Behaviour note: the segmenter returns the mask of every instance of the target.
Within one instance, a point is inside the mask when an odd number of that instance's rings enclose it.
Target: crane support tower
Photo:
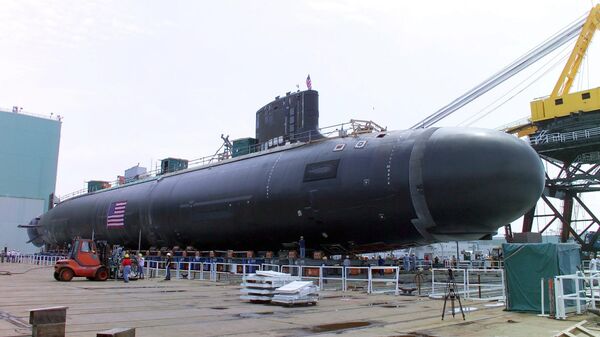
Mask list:
[[[538,231],[543,234],[555,221],[561,224],[561,241],[565,242],[571,237],[582,246],[583,250],[592,251],[599,235],[600,220],[582,198],[581,194],[600,191],[600,87],[571,93],[570,90],[594,34],[600,27],[600,5],[596,5],[589,13],[581,29],[578,39],[564,68],[550,96],[530,102],[531,114],[528,123],[505,130],[520,137],[528,136],[532,146],[546,162],[546,181],[542,201],[550,211],[546,214],[541,214],[534,208],[524,215],[523,232],[531,232],[534,220],[542,218],[545,222]],[[573,219],[574,206],[585,212],[585,219]],[[562,209],[551,202],[551,197],[562,202]],[[576,222],[580,230],[575,227]]]

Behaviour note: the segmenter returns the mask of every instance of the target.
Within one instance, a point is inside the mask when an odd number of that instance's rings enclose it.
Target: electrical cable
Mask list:
[[[33,270],[48,268],[52,268],[55,266],[42,266],[40,267],[36,267],[28,269],[22,272],[16,272],[6,271],[0,270],[0,276],[4,276],[19,275],[27,273]]]

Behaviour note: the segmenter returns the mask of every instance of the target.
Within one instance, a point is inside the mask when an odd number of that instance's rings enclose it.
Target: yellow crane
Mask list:
[[[550,96],[546,98],[535,100],[530,103],[531,111],[531,116],[529,123],[510,128],[506,131],[510,133],[516,134],[520,137],[530,135],[536,132],[540,126],[548,122],[556,119],[570,116],[574,114],[596,111],[600,110],[600,87],[577,92],[569,93],[573,83],[589,45],[596,30],[600,28],[600,4],[592,8],[582,28],[577,41],[565,66]]]

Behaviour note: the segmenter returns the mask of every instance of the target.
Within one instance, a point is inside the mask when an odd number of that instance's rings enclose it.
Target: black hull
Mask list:
[[[338,244],[355,251],[386,249],[448,240],[477,239],[496,232],[497,228],[516,219],[532,207],[541,194],[544,178],[542,165],[535,152],[525,143],[511,136],[490,130],[445,128],[388,132],[382,138],[376,134],[330,139],[258,153],[206,167],[178,172],[135,184],[101,191],[66,200],[42,216],[37,230],[29,231],[37,244],[65,244],[75,236],[91,237],[130,247],[137,247],[140,230],[142,248],[155,247],[190,246],[203,250],[227,249],[242,250],[280,250],[304,235],[308,247],[315,248]],[[124,227],[107,229],[107,215],[110,204],[119,201],[127,201]],[[364,148],[354,148],[361,139],[366,141]],[[345,144],[343,151],[334,151],[335,145]]]

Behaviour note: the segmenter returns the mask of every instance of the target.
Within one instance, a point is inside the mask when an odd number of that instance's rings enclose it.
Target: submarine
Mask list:
[[[491,237],[502,226],[520,217],[535,205],[544,188],[544,170],[539,156],[526,142],[500,131],[476,128],[438,127],[392,131],[368,127],[351,130],[335,129],[335,137],[319,131],[318,93],[315,89],[285,94],[256,111],[256,148],[234,157],[70,198],[61,202],[26,225],[31,243],[39,247],[66,244],[76,237],[89,237],[128,247],[137,247],[140,239],[142,249],[157,247],[190,246],[203,250],[278,250],[293,246],[300,236],[305,237],[307,248],[328,250],[336,248],[359,253],[386,250],[453,240],[473,240]]]

